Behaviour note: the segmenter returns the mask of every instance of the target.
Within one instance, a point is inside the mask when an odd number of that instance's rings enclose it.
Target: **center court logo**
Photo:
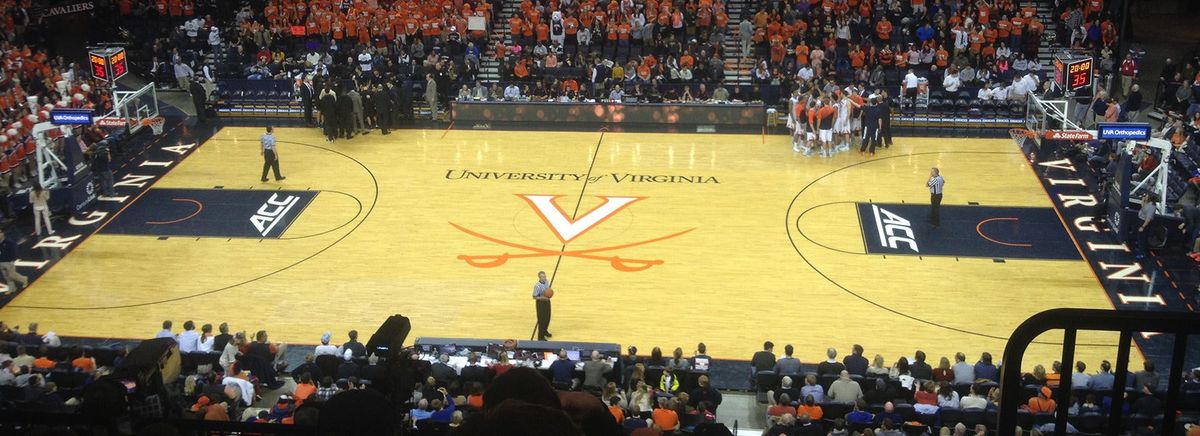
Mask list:
[[[490,268],[502,266],[512,259],[561,256],[608,262],[613,269],[630,272],[642,271],[665,262],[661,259],[624,258],[617,254],[607,253],[662,241],[682,235],[696,229],[692,228],[655,238],[610,246],[581,249],[567,249],[568,245],[616,214],[646,197],[612,196],[597,196],[603,202],[574,219],[556,202],[562,195],[517,194],[519,198],[523,199],[562,243],[562,248],[541,248],[503,240],[474,231],[452,222],[448,224],[468,235],[506,247],[525,251],[520,253],[510,253],[475,255],[462,254],[456,257],[472,266],[480,268]]]
[[[907,245],[912,252],[920,253],[911,224],[908,220],[894,213],[873,204],[871,207],[874,215],[877,232],[880,244],[886,247],[894,249],[899,249],[900,244]]]

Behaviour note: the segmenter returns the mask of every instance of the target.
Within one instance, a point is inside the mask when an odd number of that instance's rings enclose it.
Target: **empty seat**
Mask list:
[[[939,411],[941,425],[953,427],[956,424],[962,420],[962,410],[958,408],[946,407],[942,407]]]
[[[918,414],[915,411],[913,404],[902,403],[898,403],[894,405],[894,409],[895,413],[899,414],[903,417],[905,421],[915,420]]]
[[[968,428],[973,428],[979,424],[985,424],[986,419],[985,416],[987,412],[977,409],[969,409],[965,410],[962,410],[961,417],[961,422]]]

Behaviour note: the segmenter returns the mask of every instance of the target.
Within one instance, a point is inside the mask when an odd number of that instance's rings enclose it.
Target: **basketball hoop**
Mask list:
[[[153,135],[161,135],[163,132],[165,124],[165,118],[161,117],[155,117],[144,120],[144,125],[148,125],[151,129]]]
[[[1022,128],[1012,128],[1009,132],[1012,139],[1017,146],[1024,146],[1024,139],[1036,140],[1037,135],[1032,131],[1028,129]]]

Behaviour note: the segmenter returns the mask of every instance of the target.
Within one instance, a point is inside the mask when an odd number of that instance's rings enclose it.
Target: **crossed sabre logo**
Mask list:
[[[628,272],[642,271],[665,262],[661,259],[648,259],[626,258],[607,253],[618,250],[650,244],[677,237],[696,229],[692,228],[650,239],[611,246],[582,249],[566,249],[567,245],[624,209],[647,197],[609,196],[596,196],[604,201],[573,220],[556,202],[564,195],[546,195],[516,194],[526,201],[563,245],[563,249],[548,249],[507,241],[472,230],[452,222],[451,226],[471,236],[522,252],[478,255],[460,255],[456,257],[472,266],[480,268],[492,268],[502,266],[512,259],[558,256],[558,255],[598,261],[606,261],[616,270]]]

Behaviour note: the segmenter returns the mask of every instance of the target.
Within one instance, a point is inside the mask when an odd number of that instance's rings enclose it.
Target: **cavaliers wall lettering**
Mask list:
[[[467,180],[500,181],[522,180],[579,182],[588,177],[586,173],[522,172],[488,171],[474,171],[467,169],[448,169],[444,177],[448,180]],[[617,183],[655,183],[678,184],[721,184],[716,176],[696,175],[643,174],[623,173],[611,173],[606,175],[594,175],[586,181],[590,183],[600,183],[607,180]]]

